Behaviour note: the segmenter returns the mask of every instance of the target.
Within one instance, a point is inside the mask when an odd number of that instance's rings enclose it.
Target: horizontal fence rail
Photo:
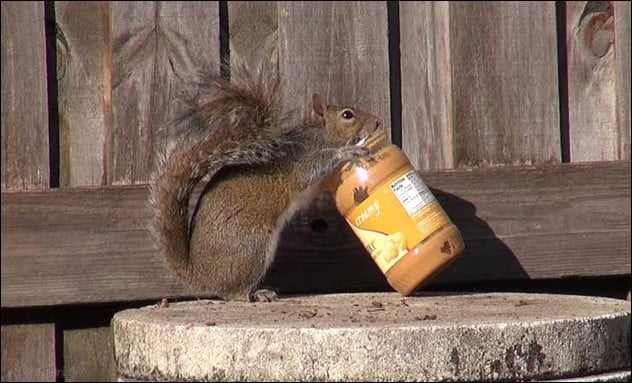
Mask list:
[[[434,282],[454,282],[529,278],[534,279],[579,276],[622,275],[630,273],[630,162],[601,162],[585,164],[569,164],[532,167],[507,167],[422,173],[425,179],[449,215],[462,232],[466,246],[465,254]],[[147,186],[61,189],[57,190],[2,193],[2,307],[12,307],[145,299],[193,294],[175,280],[153,244],[148,229]],[[385,288],[384,280],[368,255],[352,244],[350,231],[343,222],[336,226],[335,222],[326,229],[336,231],[343,245],[319,244],[317,239],[307,240],[305,236],[318,237],[319,233],[307,229],[302,232],[287,232],[267,282],[284,292],[343,290],[347,288]]]

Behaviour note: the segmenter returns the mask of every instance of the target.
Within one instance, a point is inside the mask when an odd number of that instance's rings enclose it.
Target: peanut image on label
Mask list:
[[[406,238],[404,236],[401,232],[395,232],[384,239],[382,248],[378,249],[375,255],[377,257],[381,257],[385,262],[390,262],[398,258],[403,255],[408,251]]]

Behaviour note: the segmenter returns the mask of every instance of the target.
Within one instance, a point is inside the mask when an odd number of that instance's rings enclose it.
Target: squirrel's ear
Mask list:
[[[325,113],[327,109],[327,104],[323,97],[318,93],[314,93],[312,96],[312,100],[309,105],[309,114],[308,118],[309,122],[314,123],[319,123],[323,121],[325,117]]]

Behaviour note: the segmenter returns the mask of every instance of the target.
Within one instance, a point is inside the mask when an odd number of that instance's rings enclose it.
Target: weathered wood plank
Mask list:
[[[106,2],[89,2],[59,1],[55,4],[56,21],[58,25],[57,40],[57,68],[60,147],[60,187],[102,185],[104,172],[104,147],[106,132],[106,117],[111,111],[111,103],[107,102],[106,91],[110,90],[111,83],[106,83],[107,75],[104,71],[106,67],[107,52],[109,48],[105,46],[106,38],[109,31]]]
[[[85,382],[96,381],[116,381],[116,369],[113,351],[113,341],[110,327],[95,327],[97,328],[73,329],[64,330],[63,336],[64,366],[64,377],[66,382],[80,381]]]
[[[629,275],[631,266],[630,253],[630,162],[599,162],[578,166],[563,165],[530,168],[505,167],[487,172],[444,173],[441,179],[428,179],[428,183],[445,209],[460,229],[467,243],[465,254],[448,270],[437,278],[437,283],[458,280],[471,281],[502,278],[498,272],[502,269],[502,276],[512,279],[528,278],[537,279],[590,276]]]
[[[449,2],[400,2],[401,63],[402,91],[402,147],[415,167],[421,170],[449,169],[454,167],[454,154],[453,135],[451,66],[449,32]]]
[[[529,167],[507,167],[422,173],[425,179],[463,234],[466,242],[466,253],[438,278],[438,282],[453,282],[534,278],[622,275],[630,274],[630,162],[602,162]],[[152,243],[147,228],[146,185],[129,187],[79,188],[44,191],[2,192],[1,299],[3,307],[148,299],[190,294],[172,276]],[[297,233],[290,230],[285,233],[274,269],[265,281],[283,292],[366,290],[386,287],[384,280],[367,254],[358,251],[350,230],[338,221],[331,224],[306,220],[302,225],[319,229]],[[305,219],[306,215],[297,215],[297,220]],[[332,243],[328,238],[341,238]],[[339,231],[331,236],[327,231]]]
[[[170,122],[184,107],[185,91],[200,70],[215,72],[219,70],[219,30],[217,2],[175,2],[111,2],[110,9],[112,27],[113,103],[112,158],[110,179],[112,184],[125,184],[142,183],[147,181],[156,157],[167,136],[173,132]]]
[[[461,167],[503,164],[535,164],[561,161],[559,118],[559,104],[555,2],[522,2],[450,2],[450,29],[455,138],[455,166]]]
[[[278,63],[278,15],[277,2],[268,1],[245,2],[241,1],[229,1],[228,4],[230,60],[240,59],[250,63],[253,67],[263,60],[272,62],[271,68],[276,68]]]
[[[631,104],[631,6],[631,2],[616,1],[612,3],[614,7],[615,41],[616,94],[617,104],[617,121],[619,136],[619,144],[618,159],[630,160],[631,156],[631,120],[630,116]]]
[[[2,347],[1,360],[1,375],[0,379],[4,382],[9,381],[22,381],[26,382],[47,381],[56,381],[58,374],[55,357],[55,325],[51,323],[25,324],[2,325],[0,330]]]
[[[298,118],[302,118],[312,94],[317,91],[324,95],[329,103],[351,105],[371,111],[382,119],[387,126],[390,119],[389,76],[387,11],[385,2],[313,2],[280,2],[278,6],[279,22],[279,69],[284,85],[284,98],[289,108],[300,108]]]
[[[3,306],[5,294],[12,290],[9,285],[21,278],[34,289],[29,294],[18,294],[15,305],[27,305],[34,300],[41,302],[36,296],[44,292],[54,298],[51,304],[62,303],[74,295],[80,302],[106,302],[112,300],[132,300],[145,298],[149,296],[158,297],[178,291],[176,280],[169,274],[165,260],[157,257],[156,249],[150,238],[147,228],[148,215],[146,207],[147,191],[145,186],[136,188],[84,189],[52,190],[48,193],[37,193],[32,195],[2,194],[2,287],[6,281],[8,290],[2,290]],[[24,219],[13,214],[22,215]]]
[[[1,69],[1,90],[2,190],[48,188],[50,180],[49,163],[49,125],[45,17],[44,2],[3,2],[1,9]],[[55,323],[39,323],[35,324],[14,324],[1,326],[1,381],[56,381],[58,373],[56,365]]]
[[[2,189],[18,189],[45,188],[49,186],[49,156],[47,76],[44,12],[44,2],[22,2],[6,1],[1,6],[1,79],[1,129],[2,151]]]
[[[571,162],[587,161],[618,160],[619,135],[617,125],[615,88],[616,82],[615,72],[614,25],[613,10],[607,1],[573,1],[566,3],[566,42],[568,62],[567,72],[568,86],[570,155]]]
[[[363,109],[379,116],[388,132],[390,125],[389,55],[388,50],[387,2],[278,2],[279,73],[283,84],[283,96],[286,110],[296,110],[295,121],[303,119],[313,92],[320,92],[330,104],[349,105]],[[311,206],[292,222],[285,234],[285,243],[291,253],[298,257],[307,252],[318,252],[318,243],[293,241],[311,237],[314,233],[311,223],[328,225],[340,218],[332,213],[333,203],[326,193],[322,193]],[[327,230],[321,233],[320,243],[340,243],[345,238],[341,232]],[[357,253],[362,250],[361,245],[355,241],[352,252]]]

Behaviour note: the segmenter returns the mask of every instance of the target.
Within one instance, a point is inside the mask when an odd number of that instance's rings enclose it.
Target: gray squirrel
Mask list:
[[[255,290],[273,260],[282,228],[296,212],[309,204],[317,194],[325,188],[324,179],[346,162],[370,157],[367,147],[358,144],[359,140],[381,127],[379,117],[353,107],[328,105],[320,94],[314,93],[308,107],[308,114],[303,123],[292,123],[290,113],[282,110],[278,77],[270,74],[263,66],[251,71],[244,62],[231,66],[231,81],[218,76],[207,77],[200,87],[200,93],[179,123],[187,130],[167,144],[150,179],[150,206],[152,217],[152,232],[168,263],[182,281],[194,288],[225,299],[272,300],[276,298],[274,291]],[[212,177],[198,203],[189,228],[188,206],[194,188],[207,173]]]

